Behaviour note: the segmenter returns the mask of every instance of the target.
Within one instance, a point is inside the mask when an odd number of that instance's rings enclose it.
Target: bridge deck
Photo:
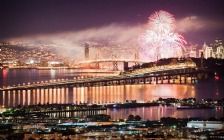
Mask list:
[[[82,84],[89,84],[103,82],[118,81],[134,79],[143,79],[155,77],[168,76],[192,74],[196,72],[177,72],[177,70],[180,70],[196,68],[196,66],[192,64],[184,64],[179,65],[175,65],[169,66],[171,65],[159,66],[149,68],[139,69],[132,72],[133,73],[119,75],[115,76],[103,77],[95,77],[79,79],[69,80],[55,82],[43,83],[30,84],[26,85],[7,87],[0,89],[1,91],[10,90],[19,90],[28,89],[39,88],[56,87],[73,85]],[[169,71],[172,71],[172,73],[167,72]]]

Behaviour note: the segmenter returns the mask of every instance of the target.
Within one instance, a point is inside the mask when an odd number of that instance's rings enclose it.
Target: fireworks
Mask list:
[[[148,28],[145,33],[141,36],[140,37],[140,45],[142,49],[142,51],[150,61],[154,61],[159,59],[162,58],[181,57],[183,56],[184,44],[186,44],[186,42],[183,38],[182,36],[177,33],[175,33],[175,21],[174,17],[170,13],[163,11],[158,11],[160,12],[156,12],[152,15],[149,18],[148,24]]]

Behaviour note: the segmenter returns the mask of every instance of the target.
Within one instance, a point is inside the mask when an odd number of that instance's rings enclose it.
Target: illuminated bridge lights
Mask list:
[[[196,64],[195,63],[189,64],[183,63],[179,63],[181,64],[170,65],[156,66],[149,68],[138,69],[133,71],[132,73],[139,74],[144,73],[142,74],[146,73],[149,73],[162,71],[171,70],[179,69],[192,68],[196,68]]]
[[[98,60],[89,60],[80,62],[80,64],[85,63],[90,63],[105,62],[128,62],[143,63],[148,63],[148,61],[135,60],[129,59],[100,59]]]
[[[35,84],[21,85],[15,86],[9,87],[11,86],[1,88],[0,90],[2,91],[5,90],[24,89],[37,88],[46,87],[63,86],[77,84],[95,83],[100,82],[107,82],[132,79],[140,78],[144,78],[145,75],[148,75],[152,77],[155,76],[159,76],[152,73],[160,72],[164,72],[169,70],[176,71],[174,70],[179,70],[191,68],[196,68],[196,64],[194,63],[188,64],[190,63],[180,63],[178,64],[166,65],[160,66],[156,66],[149,68],[138,69],[133,71],[133,72],[125,74],[114,76],[102,77],[104,76],[94,77],[85,77],[79,78],[72,80],[63,80],[47,82],[40,82],[42,83],[37,82],[37,84],[33,83]],[[177,72],[176,74],[178,74]]]

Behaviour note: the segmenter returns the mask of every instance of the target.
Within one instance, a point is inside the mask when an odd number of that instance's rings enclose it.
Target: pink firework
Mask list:
[[[159,59],[161,58],[182,57],[183,57],[184,45],[186,42],[183,38],[182,36],[177,33],[175,33],[175,21],[174,17],[170,13],[163,11],[158,11],[160,12],[156,12],[149,17],[149,19],[148,23],[149,27],[146,31],[140,38],[140,45],[142,49],[142,51],[147,57],[150,61],[154,61]]]
[[[149,21],[148,22],[149,28],[152,28],[154,31],[159,32],[173,32],[175,28],[175,20],[173,16],[169,13],[165,11],[158,11],[160,12],[156,12],[149,17]]]

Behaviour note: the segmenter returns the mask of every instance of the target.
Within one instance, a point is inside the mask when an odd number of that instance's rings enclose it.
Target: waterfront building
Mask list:
[[[217,52],[216,50],[217,58],[222,59],[224,59],[224,50],[223,46],[219,46],[218,48],[217,46]]]
[[[216,39],[213,44],[208,44],[204,42],[204,43],[201,48],[202,49],[196,49],[199,48],[197,44],[196,45],[190,44],[190,45],[186,47],[185,52],[185,57],[198,58],[200,58],[202,53],[203,53],[205,59],[211,58],[224,59],[224,47],[221,39]]]
[[[222,42],[222,40],[220,39],[216,39],[214,44],[207,45],[205,42],[202,48],[203,49],[199,49],[199,56],[203,51],[204,57],[205,59],[212,58],[224,59],[224,48]]]
[[[212,58],[213,56],[213,48],[208,46],[205,42],[204,44],[203,47],[202,51],[203,49],[205,59]]]
[[[202,129],[207,129],[222,130],[224,127],[224,123],[220,121],[191,121],[187,123],[187,127],[192,128],[198,128],[204,130]]]

